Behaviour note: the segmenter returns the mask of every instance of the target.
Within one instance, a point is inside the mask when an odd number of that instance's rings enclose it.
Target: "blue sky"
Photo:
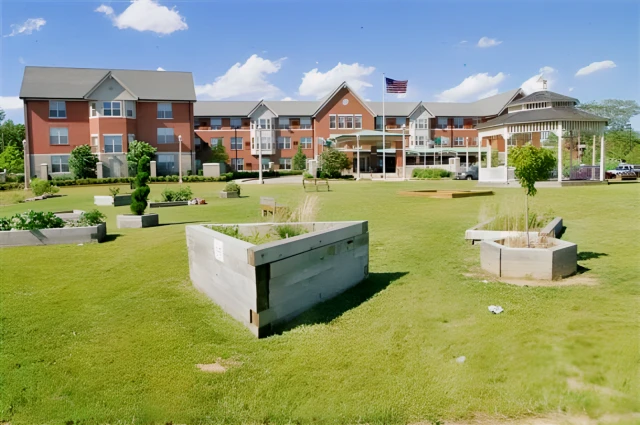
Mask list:
[[[639,100],[639,29],[640,7],[637,1],[436,2],[422,1],[296,1],[244,0],[206,2],[156,0],[114,1],[50,1],[4,0],[1,4],[1,105],[12,119],[22,122],[22,111],[15,106],[25,65],[175,70],[193,72],[199,99],[316,99],[345,79],[366,99],[382,100],[382,72],[394,79],[409,79],[409,91],[404,100],[471,101],[496,92],[516,88],[533,78],[525,87],[533,89],[532,81],[543,71],[551,89],[585,101],[615,98]],[[640,117],[633,118],[634,128],[640,128]]]

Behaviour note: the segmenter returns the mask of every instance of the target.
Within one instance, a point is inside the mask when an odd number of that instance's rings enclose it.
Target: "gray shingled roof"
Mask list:
[[[593,114],[588,113],[576,108],[544,108],[542,109],[530,110],[505,114],[497,117],[484,123],[479,123],[476,129],[482,129],[505,125],[517,124],[534,122],[555,121],[586,121],[607,122],[607,119]]]
[[[459,116],[476,117],[497,115],[521,89],[515,89],[469,103],[430,102],[423,102],[423,104],[434,116]]]
[[[260,101],[199,101],[194,104],[194,116],[222,116],[245,117],[249,114]]]
[[[119,70],[80,68],[37,67],[27,66],[25,69],[19,98],[66,99],[83,99],[109,72],[137,97],[141,100],[165,100],[196,101],[193,78],[190,72],[155,71],[135,70]]]
[[[413,110],[417,107],[420,102],[385,102],[385,116],[401,116],[406,117],[410,115]],[[374,111],[377,116],[382,116],[382,102],[366,102],[370,109]]]
[[[321,101],[264,101],[266,106],[279,116],[312,116],[321,105]]]
[[[538,102],[572,102],[579,103],[578,99],[567,96],[557,93],[545,90],[532,93],[526,96],[511,103],[509,106],[527,103]]]

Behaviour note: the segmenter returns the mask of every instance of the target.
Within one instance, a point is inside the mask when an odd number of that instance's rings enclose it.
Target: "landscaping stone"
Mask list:
[[[117,228],[142,228],[158,226],[159,224],[159,219],[158,214],[149,213],[147,214],[139,215],[129,214],[117,215]]]
[[[22,230],[0,231],[0,247],[32,246],[41,245],[72,244],[78,244],[102,242],[106,236],[106,224],[102,223],[98,225],[86,227],[75,227],[32,230]]]
[[[220,198],[239,198],[239,193],[237,192],[229,192],[221,191],[220,194]]]

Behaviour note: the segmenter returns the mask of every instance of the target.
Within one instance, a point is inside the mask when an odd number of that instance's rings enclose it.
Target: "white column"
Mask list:
[[[465,142],[466,150],[466,169],[467,173],[469,169],[469,147],[468,142],[469,144],[469,139],[467,136]]]
[[[562,122],[559,122],[558,127],[558,145],[557,164],[558,182],[562,182],[563,174],[562,150],[562,137],[563,135]]]
[[[477,158],[478,164],[478,169],[482,168],[481,163],[482,142],[482,139],[480,135],[478,135],[478,160]]]
[[[600,181],[604,181],[605,173],[605,139],[604,134],[601,134],[600,159]]]
[[[596,164],[596,136],[594,133],[593,137],[592,152],[592,166],[595,166]]]
[[[360,156],[360,150],[359,135],[356,135],[357,147],[357,178],[359,181],[360,177],[360,171],[361,167]]]
[[[258,128],[257,135],[258,148],[259,156],[259,184],[263,184],[262,162],[261,136],[262,130]]]
[[[509,138],[510,134],[509,136],[508,130],[505,129],[504,135],[505,149],[505,182],[508,182],[508,176],[509,178],[508,169],[508,158]]]

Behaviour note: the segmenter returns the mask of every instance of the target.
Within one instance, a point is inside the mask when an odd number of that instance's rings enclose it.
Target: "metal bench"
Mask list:
[[[319,187],[324,186],[326,186],[328,192],[329,191],[330,191],[329,181],[327,179],[309,178],[303,178],[303,187],[306,192],[307,186],[314,187],[315,187],[316,191],[319,191]]]

